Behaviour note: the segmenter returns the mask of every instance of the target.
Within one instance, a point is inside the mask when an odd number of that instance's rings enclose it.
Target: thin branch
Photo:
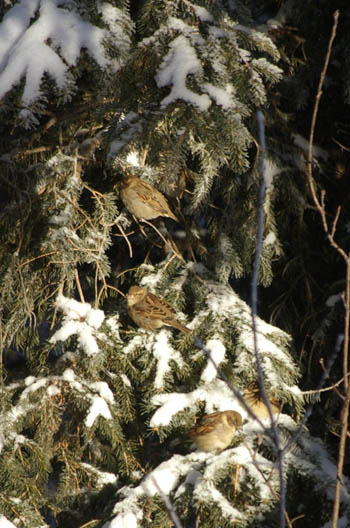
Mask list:
[[[18,152],[15,156],[16,159],[20,159],[24,157],[25,156],[39,153],[44,152],[51,151],[55,148],[52,146],[41,146],[43,147],[39,147],[32,149]]]
[[[74,272],[75,276],[75,279],[77,287],[79,293],[80,299],[82,303],[85,303],[85,300],[83,292],[80,281],[79,276],[78,270],[79,269],[75,268]]]
[[[336,229],[337,224],[340,214],[341,210],[341,206],[338,206],[337,210],[333,223],[331,232],[331,236],[333,239],[336,231]]]
[[[4,386],[3,388],[4,380],[4,376],[3,363],[4,357],[3,359],[4,344],[2,328],[2,310],[0,313],[0,389],[3,394],[4,392]]]
[[[323,388],[313,389],[315,390],[300,391],[300,394],[305,395],[313,395],[318,394],[336,389],[340,384],[342,384],[345,378],[343,376],[342,378],[333,384],[333,385]],[[350,376],[350,372],[347,376],[349,378]],[[343,399],[344,399],[342,395],[341,397]]]
[[[337,473],[334,502],[332,516],[332,528],[337,528],[339,515],[342,478],[345,456],[349,417],[350,401],[350,384],[345,374],[344,385],[346,393],[341,413],[341,431],[338,455]],[[348,365],[349,359],[349,339],[350,317],[350,257],[348,257],[347,263],[346,286],[345,299],[344,306],[345,310],[343,358],[343,372],[347,375],[349,369]]]
[[[131,272],[132,272],[138,269],[138,266],[136,266],[132,268],[129,268],[119,273],[116,277],[116,279],[120,278],[121,277],[125,274]]]
[[[102,280],[103,284],[99,291],[96,301],[96,307],[98,307],[100,302],[101,297],[104,291],[106,291],[109,289],[110,289],[116,292],[122,296],[123,297],[127,297],[125,296],[127,295],[117,288],[111,285],[107,284],[105,277],[102,276]]]
[[[320,100],[322,93],[322,89],[329,62],[334,39],[335,39],[337,29],[339,14],[338,10],[333,14],[334,20],[331,36],[328,45],[328,47],[323,68],[321,73],[315,100],[311,123],[307,156],[307,177],[309,186],[314,203],[320,214],[324,230],[330,243],[339,253],[347,261],[347,256],[345,252],[336,242],[329,229],[326,217],[326,213],[322,203],[324,200],[324,193],[321,194],[321,202],[318,198],[312,174],[313,146],[316,122],[317,118]]]
[[[345,314],[344,329],[343,364],[343,374],[345,378],[344,383],[346,393],[348,389],[348,380],[347,375],[349,371],[349,340],[350,318],[350,254],[348,257],[347,264],[346,283],[344,303]]]
[[[106,283],[106,288],[108,288],[116,292],[122,296],[122,297],[126,297],[126,294],[122,292],[122,291],[115,287]]]
[[[133,256],[132,247],[127,235],[125,233],[122,227],[118,222],[117,224],[116,224],[122,235],[126,241],[127,244],[129,249],[129,255],[131,259]]]
[[[172,502],[171,501],[169,496],[164,493],[154,476],[152,476],[152,481],[155,486],[157,489],[160,496],[164,503],[170,517],[174,523],[175,528],[183,528],[183,526]]]
[[[280,528],[285,528],[285,506],[286,502],[285,485],[283,471],[283,451],[281,447],[279,435],[265,387],[261,363],[258,348],[256,315],[257,317],[257,294],[261,255],[262,251],[265,217],[264,203],[266,186],[265,179],[265,153],[266,149],[265,142],[265,134],[264,119],[262,113],[258,110],[257,115],[258,132],[260,147],[260,179],[258,203],[258,224],[256,250],[253,266],[253,270],[251,288],[251,308],[253,335],[254,348],[259,387],[262,399],[267,408],[270,419],[273,438],[277,452],[280,487]]]
[[[312,412],[313,407],[316,402],[316,398],[313,398],[312,402],[307,407],[303,417],[296,432],[293,437],[289,440],[284,448],[284,452],[288,452],[299,437],[303,430],[306,423]],[[343,336],[339,335],[337,339],[335,347],[332,355],[329,360],[319,383],[319,389],[321,389],[326,380],[329,376],[329,373],[331,370],[335,360],[339,355],[341,350],[341,346],[343,341]]]
[[[58,251],[54,250],[56,251],[51,251],[47,253],[36,256],[19,264],[19,269],[20,269],[26,265],[38,259],[43,258],[44,258],[53,254],[58,253]]]
[[[251,457],[251,459],[255,467],[259,473],[264,482],[271,492],[272,495],[275,499],[277,504],[280,498],[280,495],[274,490],[273,486],[269,482],[272,475],[273,470],[271,471],[269,476],[266,475],[262,469],[260,463],[256,461],[255,452],[251,449],[249,445],[243,441],[243,446],[244,444]],[[284,511],[285,519],[289,528],[293,528],[292,525],[291,521],[287,512],[288,511]]]
[[[165,245],[167,244],[167,240],[165,238],[157,228],[157,227],[150,222],[145,219],[142,219],[142,222],[146,223],[148,225],[153,228],[163,241]]]
[[[332,138],[332,142],[333,141],[344,150],[349,152],[350,150],[350,148],[346,147],[338,141],[336,139]]]
[[[340,498],[342,483],[342,479],[344,463],[345,459],[346,443],[348,432],[349,411],[350,403],[350,384],[348,384],[346,395],[342,409],[341,414],[341,431],[338,456],[337,472],[335,489],[333,509],[332,516],[332,528],[337,528],[338,524],[340,505]]]
[[[350,403],[350,384],[347,377],[348,372],[349,354],[348,350],[349,344],[350,312],[350,257],[336,242],[334,238],[336,226],[340,212],[339,207],[330,232],[327,222],[325,204],[325,195],[324,190],[321,194],[321,203],[318,197],[315,188],[312,172],[312,152],[316,122],[323,85],[330,58],[332,47],[336,34],[339,16],[338,10],[333,13],[333,25],[326,55],[318,86],[311,122],[307,160],[307,174],[308,182],[314,203],[320,214],[324,230],[331,245],[345,261],[346,267],[346,291],[344,305],[345,310],[344,331],[343,362],[343,369],[345,393],[345,397],[341,413],[341,431],[338,455],[337,472],[335,487],[332,517],[331,524],[332,528],[337,528],[338,524],[340,505],[340,499],[344,461],[348,428],[349,411]]]

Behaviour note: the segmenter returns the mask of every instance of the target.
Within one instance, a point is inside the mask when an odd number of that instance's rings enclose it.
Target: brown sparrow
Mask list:
[[[234,436],[236,429],[242,425],[242,417],[237,411],[225,411],[221,412],[215,412],[210,414],[204,415],[199,425],[192,428],[189,433],[189,438],[193,441],[197,448],[204,452],[208,452],[220,450],[221,451],[229,446]]]
[[[184,326],[181,322],[176,319],[174,310],[167,302],[143,288],[136,286],[132,286],[129,290],[127,296],[127,306],[128,314],[138,326],[148,330],[155,330],[165,325],[167,326],[171,326],[185,333],[190,333],[190,330]]]
[[[95,137],[96,138],[88,138],[86,139],[79,145],[78,152],[79,155],[84,158],[88,158],[93,157],[96,149],[100,147],[101,143],[101,141],[99,138]]]
[[[243,393],[245,401],[249,406],[252,412],[258,417],[262,419],[268,418],[269,416],[267,407],[262,399],[259,388],[255,386],[249,386]],[[269,397],[270,406],[271,408],[272,414],[276,414],[280,413],[281,409],[281,403],[276,400],[276,399]]]
[[[151,220],[161,216],[168,217],[178,222],[180,222],[175,215],[170,209],[166,199],[160,192],[151,185],[134,176],[125,176],[121,182],[120,196],[124,204],[131,214],[133,214],[138,220]]]

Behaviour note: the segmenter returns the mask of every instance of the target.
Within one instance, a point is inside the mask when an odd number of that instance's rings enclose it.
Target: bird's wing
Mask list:
[[[141,181],[142,185],[138,186],[139,195],[144,201],[149,202],[153,202],[154,206],[156,207],[158,211],[167,214],[173,214],[170,209],[166,199],[158,190],[146,182]]]
[[[219,412],[215,412],[210,414],[203,417],[199,425],[195,426],[192,430],[191,428],[190,434],[201,434],[205,432],[210,432],[215,429],[215,427],[217,424],[217,419],[219,414],[222,414]]]
[[[151,293],[148,293],[145,299],[145,303],[144,303],[152,317],[161,319],[168,318],[173,318],[175,313],[173,308],[167,302]]]
[[[135,190],[139,197],[141,199],[146,202],[150,200],[152,197],[153,193],[153,189],[151,185],[141,180],[137,183]]]

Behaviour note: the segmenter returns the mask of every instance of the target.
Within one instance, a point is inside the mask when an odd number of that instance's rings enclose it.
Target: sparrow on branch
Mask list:
[[[264,419],[269,417],[269,415],[267,407],[263,400],[258,387],[252,385],[244,390],[243,394],[245,401],[248,405],[253,413],[259,418]],[[275,398],[268,396],[269,401],[271,409],[273,415],[281,412],[281,403],[276,400]]]
[[[165,325],[173,327],[187,334],[191,331],[181,323],[175,316],[175,311],[167,302],[143,288],[138,286],[132,286],[129,290],[127,296],[127,306],[128,314],[138,326],[147,330],[155,330]]]
[[[188,435],[190,439],[196,446],[200,450],[206,452],[221,451],[228,447],[234,436],[237,428],[239,428],[242,424],[242,417],[237,411],[224,411],[222,412],[215,412],[210,414],[204,415],[200,423],[191,429]]]
[[[121,182],[120,196],[124,204],[130,213],[134,215],[139,220],[151,220],[161,216],[168,217],[178,222],[180,221],[171,210],[164,195],[151,185],[134,176],[125,176]]]

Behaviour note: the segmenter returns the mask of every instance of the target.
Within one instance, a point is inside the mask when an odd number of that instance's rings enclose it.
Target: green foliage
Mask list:
[[[330,27],[322,10],[334,8],[325,2],[280,6],[291,25],[264,25],[262,20],[277,2],[263,3],[261,14],[256,2],[161,0],[97,2],[63,2],[57,8],[57,23],[70,14],[85,22],[85,29],[104,36],[101,49],[89,39],[73,65],[66,59],[64,47],[47,38],[46,45],[71,67],[60,87],[55,76],[46,75],[39,79],[40,89],[29,105],[23,106],[27,78],[20,78],[2,99],[0,154],[1,225],[0,234],[0,324],[2,353],[0,455],[0,511],[19,528],[83,526],[105,528],[120,523],[130,526],[173,527],[164,498],[168,497],[184,526],[219,527],[278,526],[279,481],[276,467],[277,451],[268,419],[263,430],[212,365],[208,353],[233,388],[242,391],[258,381],[250,308],[244,301],[256,250],[260,150],[256,127],[256,109],[263,111],[266,126],[265,223],[259,276],[261,301],[257,323],[257,344],[266,392],[284,404],[277,428],[283,446],[300,434],[285,454],[283,469],[287,485],[287,510],[291,517],[304,514],[303,526],[321,526],[330,516],[335,467],[324,444],[296,425],[312,396],[301,391],[296,384],[318,385],[318,358],[331,356],[335,333],[342,330],[343,304],[325,302],[330,295],[339,295],[344,290],[344,270],[325,243],[319,220],[311,207],[304,176],[305,142],[314,90]],[[335,123],[316,132],[323,151],[315,148],[315,177],[319,189],[326,187],[330,215],[348,199],[346,155],[335,144],[347,144],[344,107],[338,101],[335,78],[342,68],[342,102],[348,100],[348,57],[338,66],[349,39],[342,26],[325,99]],[[153,333],[136,328],[128,315],[124,296],[131,285],[140,284],[171,304],[178,318],[192,330],[188,336],[166,326]],[[151,226],[134,220],[119,198],[119,183],[124,174],[133,174],[157,187],[164,195],[181,222],[157,218]],[[203,414],[232,408],[240,412],[245,422],[228,449],[220,453],[193,452],[186,434]],[[328,440],[332,431],[339,432],[336,397],[325,394],[320,420],[309,427]],[[347,215],[342,211],[338,219],[339,241],[348,249]],[[37,10],[28,20],[29,30],[44,15]],[[344,492],[341,513],[348,516],[348,499]],[[335,367],[337,379],[342,376],[340,360]],[[75,33],[67,31],[67,50]],[[195,344],[198,335],[207,353]],[[294,359],[291,342],[300,355]]]

